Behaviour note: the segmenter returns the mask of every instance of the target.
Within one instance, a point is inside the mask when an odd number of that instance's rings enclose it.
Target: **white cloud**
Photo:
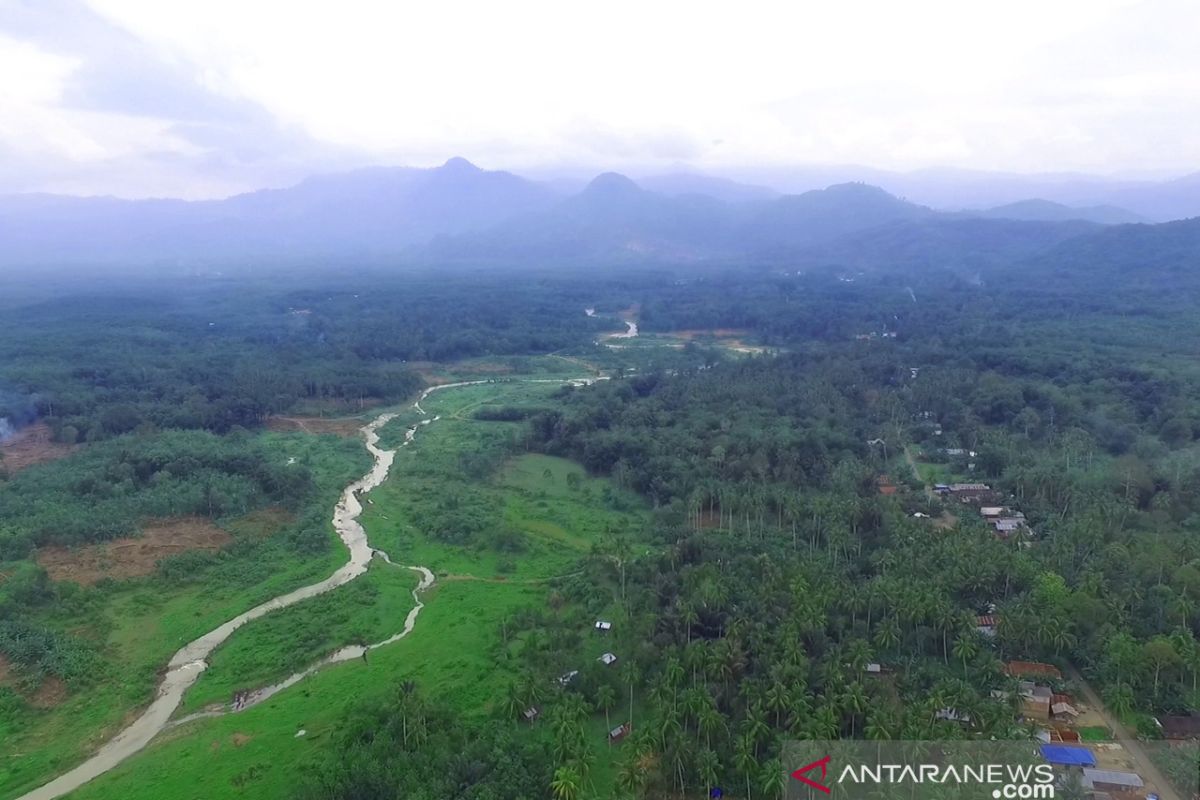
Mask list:
[[[89,138],[121,160],[154,149],[194,159],[197,187],[284,180],[309,170],[370,161],[432,165],[459,153],[490,167],[526,167],[548,163],[643,169],[685,163],[712,170],[740,165],[855,162],[899,170],[941,164],[1018,171],[1192,169],[1200,162],[1200,110],[1183,101],[1200,95],[1200,18],[1185,0],[1018,0],[990,5],[949,0],[813,3],[613,0],[602,5],[535,0],[384,3],[347,0],[335,5],[241,0],[180,4],[143,0],[93,0],[85,7],[62,0],[15,0],[22,35],[58,60],[56,73],[42,63],[43,85],[13,90],[27,93],[13,111],[21,125]],[[175,179],[187,183],[186,161],[174,164]],[[64,77],[63,63],[81,65]]]

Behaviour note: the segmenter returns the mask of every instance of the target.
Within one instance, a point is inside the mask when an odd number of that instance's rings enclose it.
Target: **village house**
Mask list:
[[[1095,792],[1135,792],[1144,786],[1144,780],[1136,773],[1099,769],[1085,766],[1082,770],[1082,787]]]
[[[1165,739],[1174,740],[1195,739],[1200,737],[1200,716],[1194,715],[1166,715],[1155,718],[1156,724]]]
[[[996,533],[1003,538],[1006,538],[1023,527],[1023,520],[1009,517],[1003,517],[991,521],[992,526]]]
[[[612,652],[604,652],[597,660],[606,666],[610,666],[617,662],[618,658]]]
[[[612,623],[604,620],[597,620],[594,626],[595,630],[601,633],[606,633],[610,631],[612,627]]]
[[[951,707],[947,707],[938,711],[935,716],[938,720],[954,722],[964,724],[970,724],[970,716]]]
[[[617,743],[626,737],[631,731],[631,723],[625,723],[609,731],[608,738],[610,743]]]
[[[1036,684],[1031,681],[1021,681],[1019,685],[1022,713],[1025,717],[1042,721],[1049,721],[1051,714],[1051,702],[1053,693],[1050,687]]]
[[[522,717],[527,723],[531,724],[539,718],[541,713],[539,708],[536,706],[532,706],[522,711]]]
[[[996,636],[998,624],[998,618],[994,615],[980,615],[976,617],[976,631],[982,635],[991,638]]]
[[[987,484],[983,483],[955,483],[948,486],[946,493],[963,504],[980,504],[994,502],[1000,499],[1000,495]]]

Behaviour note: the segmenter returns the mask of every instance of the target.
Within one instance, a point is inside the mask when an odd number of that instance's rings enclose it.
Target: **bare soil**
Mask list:
[[[149,521],[144,527],[141,536],[116,539],[108,542],[72,548],[56,546],[39,548],[35,558],[53,581],[70,581],[89,587],[104,578],[123,579],[151,574],[160,559],[191,550],[215,551],[229,543],[233,537],[206,519],[195,517]]]
[[[282,432],[292,432],[299,431],[315,435],[330,434],[347,438],[355,437],[365,422],[357,417],[273,416],[268,418],[267,423],[268,430]]]
[[[68,691],[65,683],[56,676],[45,676],[39,686],[29,698],[30,703],[36,708],[45,709],[56,707],[62,703],[68,697]]]
[[[66,686],[62,680],[55,676],[46,676],[32,693],[21,691],[19,677],[17,669],[5,655],[0,654],[0,686],[8,686],[20,691],[35,708],[45,709],[54,707],[60,704],[67,698],[68,692]]]
[[[0,445],[0,468],[12,474],[34,465],[54,461],[65,457],[75,451],[79,446],[55,442],[51,438],[52,433],[50,427],[43,422],[37,422],[20,430],[7,441]]]
[[[688,329],[672,331],[667,334],[671,336],[687,340],[703,337],[724,338],[740,338],[746,336],[750,333],[748,329],[733,328],[717,328],[715,329]]]

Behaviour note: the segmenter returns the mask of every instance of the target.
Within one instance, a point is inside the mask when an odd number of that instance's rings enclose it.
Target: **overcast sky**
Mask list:
[[[640,173],[683,166],[718,172],[741,166],[854,163],[892,169],[950,166],[1025,172],[1054,171],[1187,173],[1200,168],[1200,15],[1193,0],[940,0],[805,2],[610,0],[604,3],[509,0],[410,2],[211,0],[190,3],[138,0],[0,0],[0,190],[204,197],[290,182],[310,173],[368,164],[433,165],[460,154],[487,168],[617,168]]]

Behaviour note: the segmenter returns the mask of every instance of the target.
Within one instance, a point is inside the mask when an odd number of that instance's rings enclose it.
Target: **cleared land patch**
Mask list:
[[[283,432],[301,432],[315,435],[330,434],[347,438],[355,436],[365,423],[362,418],[354,417],[280,416],[272,416],[267,421],[267,428],[272,431]]]
[[[21,678],[17,668],[4,654],[0,652],[0,687],[10,688],[22,696],[35,709],[47,709],[55,707],[64,701],[68,694],[67,686],[58,676],[48,675],[43,677],[35,688],[30,689]]]
[[[148,575],[154,572],[158,561],[166,557],[193,550],[215,551],[232,541],[232,536],[206,519],[194,517],[151,521],[143,529],[141,536],[120,538],[107,542],[73,548],[54,546],[40,548],[35,558],[53,581],[69,581],[85,586],[90,586],[105,578],[123,579]]]
[[[43,422],[37,422],[19,431],[11,438],[0,445],[0,468],[12,475],[33,465],[51,462],[65,457],[75,451],[78,446],[53,441],[51,428]]]

